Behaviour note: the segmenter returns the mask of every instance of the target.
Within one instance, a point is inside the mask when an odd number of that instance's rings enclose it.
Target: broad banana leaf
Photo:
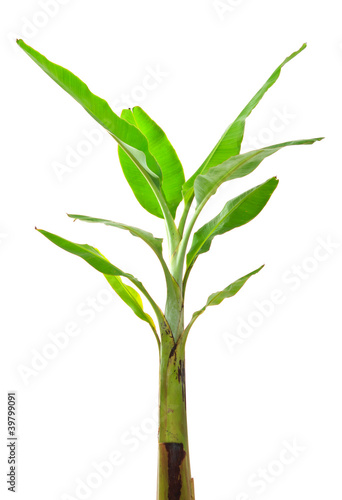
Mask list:
[[[39,232],[52,242],[64,250],[70,253],[80,257],[98,271],[104,275],[107,280],[118,294],[133,310],[140,318],[149,323],[154,332],[157,337],[156,329],[151,317],[144,312],[141,306],[142,303],[140,295],[136,292],[133,294],[130,286],[128,289],[121,279],[113,279],[109,280],[110,277],[119,278],[124,277],[131,281],[145,296],[151,304],[156,314],[159,321],[163,322],[164,317],[160,309],[149,294],[141,282],[132,275],[124,272],[112,264],[95,248],[86,244],[78,244],[65,239],[44,230],[38,229]]]
[[[255,94],[251,100],[238,116],[228,127],[214,148],[202,164],[198,169],[183,186],[183,196],[186,203],[193,195],[193,188],[195,180],[199,175],[204,173],[212,167],[219,165],[231,157],[239,154],[244,134],[245,126],[245,121],[266,93],[278,79],[283,67],[306,48],[306,44],[303,44],[299,50],[293,53],[288,57],[279,65],[259,91]]]
[[[26,44],[21,40],[17,40],[18,44],[43,71],[76,100],[97,122],[103,126],[118,143],[132,161],[136,174],[136,183],[133,176],[130,184],[133,191],[139,193],[138,199],[145,209],[154,215],[161,218],[165,217],[166,202],[161,192],[162,178],[162,173],[158,164],[149,151],[146,137],[135,127],[131,125],[125,120],[117,116],[111,109],[106,101],[92,93],[84,82],[68,70],[51,62],[41,54]]]
[[[214,218],[199,229],[194,235],[191,247],[187,255],[187,267],[191,266],[199,255],[208,251],[215,236],[223,234],[233,229],[241,226],[249,222],[257,216],[266,205],[279,182],[277,178],[273,177],[264,183],[253,188],[227,202],[222,211]]]
[[[122,111],[121,117],[139,129],[147,139],[149,150],[160,166],[163,180],[162,185],[162,191],[172,215],[174,218],[178,206],[182,199],[182,186],[185,181],[183,167],[173,147],[164,132],[140,107],[136,106],[131,111],[130,109]],[[125,177],[129,183],[135,180],[133,175],[136,175],[136,169],[127,155],[120,147],[119,154],[120,161]]]
[[[246,176],[255,170],[263,160],[285,147],[295,145],[310,145],[317,141],[323,140],[320,138],[315,138],[313,139],[292,141],[270,146],[232,157],[228,160],[217,166],[213,167],[204,174],[199,175],[196,179],[194,186],[195,196],[198,205],[203,206],[213,194],[215,194],[219,186],[226,181]]]

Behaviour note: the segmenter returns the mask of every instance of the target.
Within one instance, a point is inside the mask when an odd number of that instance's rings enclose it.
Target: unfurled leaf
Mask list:
[[[130,186],[135,197],[141,206],[150,213],[156,217],[163,218],[163,213],[158,200],[154,195],[153,189],[141,171],[137,170],[135,163],[125,151],[124,149],[119,146],[118,149],[118,156],[123,173],[127,181]],[[120,116],[123,117],[124,113],[123,111]]]
[[[176,301],[179,296],[179,287],[172,276],[167,266],[163,256],[163,250],[162,245],[163,239],[154,237],[151,233],[138,228],[109,220],[96,218],[80,215],[72,214],[68,214],[69,217],[74,219],[91,223],[101,223],[110,226],[129,231],[132,235],[140,238],[152,249],[158,258],[162,266],[166,281],[168,294],[171,301],[171,298]]]
[[[206,252],[210,249],[211,243],[215,236],[223,234],[233,229],[241,226],[249,222],[257,216],[267,203],[277,186],[279,181],[274,177],[264,183],[253,188],[227,202],[222,211],[214,218],[199,229],[194,235],[191,247],[187,255],[187,267],[191,266],[200,254]]]
[[[162,190],[171,213],[174,218],[177,208],[182,199],[181,189],[185,181],[183,168],[176,152],[164,132],[147,114],[141,107],[137,106],[127,112],[132,113],[129,122],[135,125],[144,135],[148,142],[149,151],[156,160],[162,171]],[[125,120],[127,117],[127,113],[122,115]]]
[[[204,307],[194,313],[189,324],[185,330],[185,335],[187,335],[191,327],[197,318],[210,306],[219,305],[224,299],[232,297],[240,290],[249,278],[253,275],[257,274],[264,266],[262,266],[250,273],[237,280],[221,291],[211,294],[208,299]]]
[[[158,164],[149,151],[147,140],[143,134],[136,127],[131,125],[125,120],[117,116],[111,109],[106,101],[93,94],[86,85],[77,77],[72,73],[62,67],[51,62],[38,52],[24,43],[21,39],[16,42],[43,70],[47,74],[60,86],[74,98],[97,122],[103,126],[118,143],[131,160],[134,166],[140,195],[139,200],[143,199],[143,203],[144,208],[154,215],[162,218],[164,215],[159,203],[163,201],[161,190],[162,174]]]
[[[270,146],[232,157],[228,160],[217,166],[213,167],[204,174],[197,177],[194,185],[195,197],[198,205],[204,205],[209,198],[215,193],[220,185],[226,181],[246,176],[255,170],[264,159],[287,146],[298,145],[309,145],[323,138],[315,138],[313,139],[292,141]]]
[[[244,134],[245,126],[245,122],[247,118],[260,101],[270,87],[272,87],[279,77],[282,69],[285,65],[306,48],[306,43],[299,50],[293,53],[282,62],[262,87],[255,95],[234,121],[226,130],[214,148],[199,168],[183,186],[183,196],[186,202],[192,197],[194,183],[197,176],[206,172],[212,167],[219,165],[231,157],[239,154]]]
[[[133,288],[125,284],[119,276],[108,275],[104,275],[110,285],[113,289],[119,296],[133,311],[138,317],[149,324],[154,332],[156,333],[156,328],[153,320],[150,315],[145,312],[143,307],[143,303],[141,297],[137,291]]]
[[[108,277],[124,277],[131,281],[145,296],[151,304],[158,318],[158,320],[162,322],[164,318],[159,308],[147,291],[141,282],[132,275],[124,272],[112,264],[95,248],[86,244],[77,244],[46,231],[38,229],[38,231],[55,244],[64,250],[70,253],[80,257],[98,271],[102,273],[108,281]],[[128,301],[129,290],[125,289],[125,286],[122,282],[123,288],[119,280],[111,280],[110,284],[115,290],[114,285],[119,290],[118,295],[124,300],[124,296]],[[131,296],[130,303],[126,302],[131,308],[133,304],[133,296]],[[152,324],[147,317],[143,320],[146,321],[152,326]],[[136,303],[134,312],[137,314]],[[135,295],[135,303],[137,300],[137,295]],[[139,299],[137,303],[139,305]]]
[[[70,218],[90,223],[100,223],[105,225],[110,226],[129,231],[133,236],[138,237],[144,241],[156,254],[158,258],[162,257],[162,247],[163,239],[154,237],[151,233],[135,227],[120,223],[105,219],[91,217],[83,215],[67,214]]]

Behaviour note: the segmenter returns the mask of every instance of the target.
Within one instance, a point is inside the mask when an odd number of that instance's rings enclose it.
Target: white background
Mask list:
[[[152,253],[139,241],[118,230],[73,222],[64,215],[68,212],[108,218],[146,228],[158,236],[163,235],[163,223],[140,208],[122,174],[114,142],[102,132],[102,143],[91,148],[69,172],[56,176],[56,162],[66,165],[67,153],[84,147],[85,134],[100,129],[84,110],[43,73],[12,41],[17,35],[51,59],[74,72],[119,111],[126,96],[144,109],[162,126],[179,154],[187,177],[199,166],[225,129],[285,57],[307,42],[308,48],[285,67],[280,78],[248,120],[244,150],[294,139],[325,136],[323,143],[287,149],[265,161],[251,176],[224,185],[210,202],[199,224],[217,213],[228,199],[276,174],[281,183],[264,211],[251,223],[215,240],[210,253],[200,257],[190,280],[186,308],[187,319],[211,294],[264,263],[266,267],[235,297],[206,312],[192,329],[187,346],[187,395],[191,465],[197,500],[316,499],[341,497],[342,408],[341,403],[342,364],[341,299],[342,243],[340,189],[342,179],[340,158],[342,49],[341,10],[338,1],[294,0],[224,0],[220,3],[208,0],[182,2],[79,0],[57,2],[18,0],[1,6],[2,75],[0,260],[1,272],[1,497],[12,498],[6,489],[6,390],[18,391],[18,499],[61,500],[81,498],[76,485],[96,480],[96,466],[118,451],[122,460],[97,488],[90,489],[82,498],[131,500],[156,498],[157,427],[153,419],[157,402],[158,376],[157,346],[151,331],[108,288],[102,276],[81,260],[60,250],[34,231],[35,225],[73,240],[97,246],[115,265],[138,276],[162,306],[165,298],[162,275]],[[25,380],[22,374],[51,343],[51,336],[69,328],[73,322],[79,335],[69,338],[69,344]],[[163,75],[146,89],[146,76],[151,70]],[[295,457],[282,451],[295,440],[300,449]],[[283,303],[270,306],[269,299],[277,293]],[[268,468],[268,479],[254,482]],[[323,248],[333,242],[329,252]]]

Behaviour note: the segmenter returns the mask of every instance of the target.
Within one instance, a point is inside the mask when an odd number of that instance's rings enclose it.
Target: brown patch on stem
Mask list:
[[[174,355],[176,360],[177,354],[176,350],[178,345],[179,344],[175,343],[172,348],[170,352],[169,359],[169,363]]]
[[[182,385],[182,399],[184,403],[185,401],[185,364],[184,360],[179,360],[178,373],[178,380]]]
[[[184,448],[182,443],[160,443],[160,446],[162,446],[166,452],[167,458],[168,480],[168,500],[180,500],[181,496],[182,486],[182,481],[181,472],[182,464],[186,455]]]

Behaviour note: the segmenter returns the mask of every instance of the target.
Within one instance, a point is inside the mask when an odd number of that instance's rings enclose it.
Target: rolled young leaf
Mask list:
[[[91,92],[87,86],[77,77],[72,73],[62,67],[51,62],[41,54],[26,44],[21,39],[16,42],[44,72],[49,76],[61,87],[73,97],[97,122],[103,126],[118,143],[132,161],[136,168],[136,172],[140,177],[137,176],[138,182],[142,175],[145,181],[142,187],[139,182],[138,185],[131,184],[133,191],[138,188],[143,195],[144,201],[144,208],[154,215],[161,218],[166,216],[167,206],[161,191],[162,174],[160,168],[155,159],[149,151],[147,140],[143,134],[135,127],[131,125],[125,120],[120,118],[112,111],[107,102]]]
[[[272,87],[279,77],[283,67],[306,48],[306,43],[299,50],[293,53],[281,63],[266,82],[232,123],[228,127],[214,148],[199,168],[183,186],[183,196],[186,202],[193,196],[193,188],[195,180],[199,175],[204,173],[212,167],[219,165],[231,157],[239,154],[244,134],[245,126],[245,122],[247,118],[260,101],[270,87]]]
[[[183,168],[176,152],[164,132],[147,114],[141,107],[136,106],[131,110],[124,110],[121,116],[139,129],[147,139],[149,150],[156,160],[162,171],[162,190],[172,216],[175,217],[177,208],[182,199],[182,194],[181,189],[185,181]],[[127,169],[127,165],[125,165],[125,172]]]
[[[279,182],[277,178],[273,177],[264,183],[249,190],[229,201],[226,204],[220,213],[210,221],[200,228],[194,235],[191,247],[187,255],[187,264],[188,268],[192,265],[199,255],[208,251],[215,236],[223,234],[233,229],[241,226],[249,222],[257,216],[266,205]]]
[[[188,325],[184,331],[183,342],[185,342],[190,329],[197,318],[210,306],[219,305],[224,299],[232,297],[236,295],[250,277],[258,273],[264,266],[264,265],[250,273],[237,280],[231,284],[222,291],[216,292],[210,295],[204,307],[194,313]]]
[[[194,185],[195,197],[198,205],[203,206],[210,197],[215,194],[219,186],[226,181],[246,176],[255,170],[264,159],[287,146],[298,145],[309,145],[324,138],[315,138],[313,139],[292,141],[270,146],[232,157],[218,166],[213,167],[204,174],[197,177]]]
[[[98,271],[102,273],[108,281],[108,276],[119,277],[124,277],[130,280],[145,296],[149,301],[160,323],[164,323],[164,317],[160,309],[149,294],[141,282],[132,275],[124,272],[112,264],[95,248],[86,244],[77,244],[41,229],[37,230],[52,242],[64,250],[75,255],[80,257],[87,262]],[[116,280],[112,280],[110,284],[115,290],[114,286],[120,291],[119,295],[124,301],[124,297],[128,299],[128,295],[130,295],[130,300],[126,303],[132,308],[132,296],[127,289],[125,290],[120,286],[120,282]],[[143,320],[148,322],[156,335],[155,328],[147,317]],[[137,315],[137,310],[132,309]],[[135,303],[137,298],[135,294]]]

